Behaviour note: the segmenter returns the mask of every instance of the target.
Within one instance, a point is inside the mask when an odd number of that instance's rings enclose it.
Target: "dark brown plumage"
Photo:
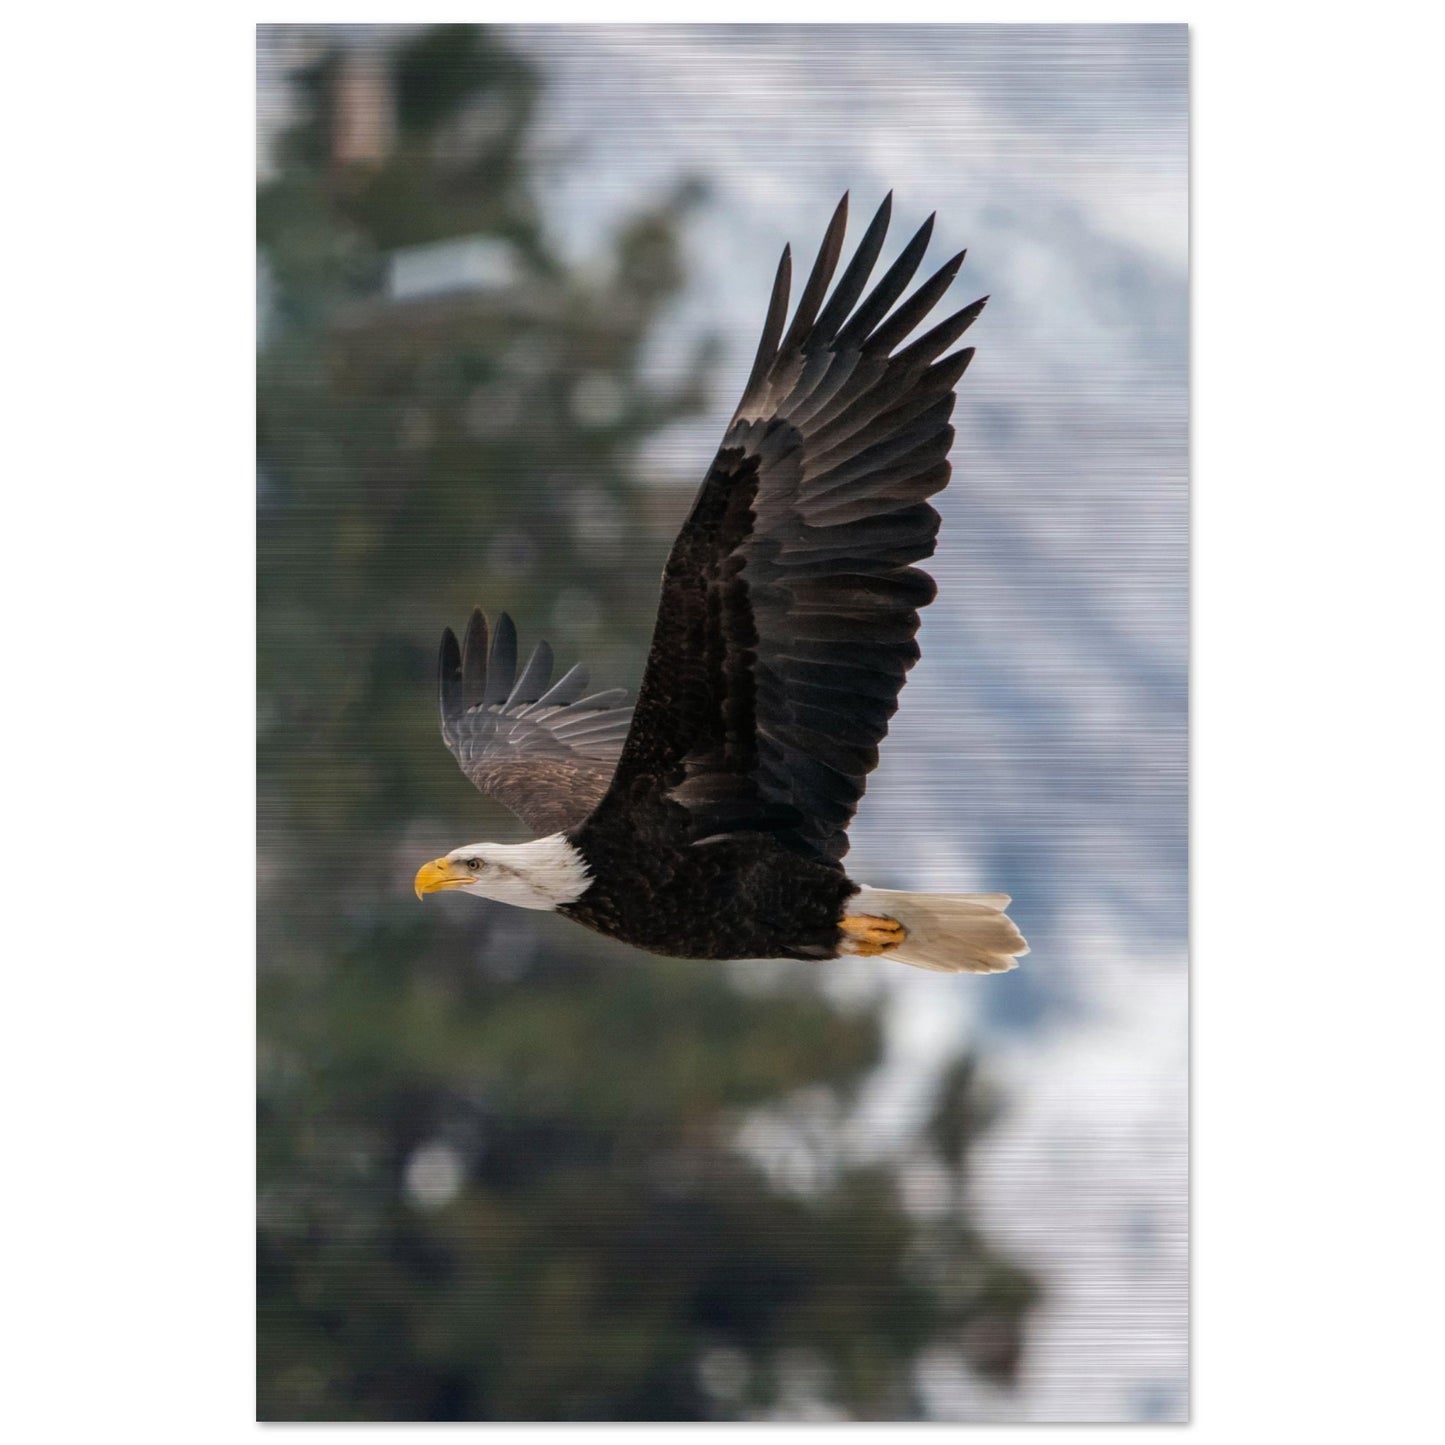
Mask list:
[[[837,208],[786,337],[778,343],[790,282],[790,256],[784,251],[759,352],[738,410],[666,566],[651,654],[612,790],[594,824],[612,817],[611,797],[633,803],[642,778],[687,811],[679,842],[728,831],[764,831],[800,855],[835,863],[847,852],[846,830],[872,769],[907,672],[917,660],[918,610],[935,596],[933,580],[911,564],[933,553],[940,517],[925,500],[948,483],[955,384],[973,355],[972,349],[935,360],[977,317],[983,302],[964,308],[904,351],[889,355],[943,294],[964,258],[953,257],[886,322],[882,319],[916,271],[932,229],[930,217],[866,302],[850,317],[881,247],[892,203],[885,199],[825,309],[819,308],[841,251],[847,197]]]
[[[789,324],[790,251],[781,258],[760,344],[741,401],[665,566],[653,641],[630,727],[618,692],[580,699],[583,682],[544,693],[552,661],[544,643],[515,681],[515,633],[504,616],[485,665],[486,628],[478,613],[463,651],[448,632],[442,650],[442,732],[470,778],[540,830],[563,829],[590,868],[590,887],[562,910],[595,928],[657,952],[698,957],[832,957],[839,951],[843,905],[859,890],[842,869],[848,829],[918,649],[919,610],[935,596],[933,579],[914,565],[934,551],[940,518],[927,499],[948,484],[954,390],[974,350],[949,351],[985,305],[977,300],[904,345],[944,295],[964,259],[960,252],[897,305],[919,267],[932,230],[930,216],[871,292],[864,294],[888,227],[892,196],[885,200],[825,303],[843,249],[847,196],[835,212]]]

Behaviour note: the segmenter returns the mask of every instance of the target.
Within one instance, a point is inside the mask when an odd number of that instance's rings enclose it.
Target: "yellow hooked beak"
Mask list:
[[[475,881],[476,875],[463,864],[443,857],[427,863],[418,870],[414,882],[416,895],[420,900],[425,894],[452,888],[463,887]]]

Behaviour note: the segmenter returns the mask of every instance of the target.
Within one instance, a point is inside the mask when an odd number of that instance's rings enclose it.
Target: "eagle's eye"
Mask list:
[[[477,858],[470,858],[466,860],[467,867],[473,871],[478,871],[481,866],[481,860]]]

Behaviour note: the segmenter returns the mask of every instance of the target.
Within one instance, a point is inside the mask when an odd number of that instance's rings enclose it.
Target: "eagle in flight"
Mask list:
[[[621,689],[586,694],[587,672],[578,665],[554,682],[552,650],[542,641],[519,670],[515,627],[504,613],[492,630],[476,611],[461,643],[448,628],[440,648],[441,735],[466,775],[540,835],[526,844],[470,843],[422,866],[415,878],[417,896],[449,889],[532,909],[555,910],[602,933],[663,956],[715,959],[883,956],[930,971],[989,973],[1011,969],[1028,946],[1005,912],[1008,896],[922,894],[870,888],[850,879],[843,865],[851,822],[918,649],[919,610],[935,598],[935,581],[914,564],[934,553],[940,518],[927,499],[947,485],[955,390],[974,349],[949,350],[984,308],[983,297],[904,344],[944,296],[964,259],[957,254],[894,309],[918,269],[933,229],[931,216],[865,297],[890,222],[891,194],[883,203],[829,296],[846,229],[847,195],[835,211],[790,323],[791,250],[782,255],[755,360],[738,407],[665,565],[653,641],[635,706]]]

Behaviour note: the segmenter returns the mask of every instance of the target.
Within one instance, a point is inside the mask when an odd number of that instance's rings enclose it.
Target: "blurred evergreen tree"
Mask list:
[[[908,1366],[922,1347],[951,1344],[994,1379],[1012,1372],[1032,1285],[956,1217],[940,1228],[909,1219],[886,1172],[835,1165],[809,1190],[784,1188],[733,1146],[745,1110],[822,1087],[846,1098],[880,1056],[877,1014],[829,1006],[801,965],[767,996],[735,989],[725,968],[653,960],[556,919],[488,906],[418,906],[408,884],[416,862],[469,838],[521,836],[513,819],[472,791],[439,741],[432,694],[436,638],[479,602],[517,617],[524,647],[547,634],[564,664],[585,657],[599,686],[638,678],[669,533],[634,478],[638,442],[700,407],[707,355],[671,390],[645,380],[641,357],[657,320],[681,284],[678,231],[689,197],[681,194],[623,226],[605,268],[571,271],[549,245],[534,202],[527,134],[540,86],[532,67],[486,27],[436,27],[360,51],[331,47],[300,77],[302,108],[257,196],[266,303],[259,366],[259,1415],[264,1419],[702,1419],[766,1413],[812,1368],[832,1404],[864,1419],[916,1414]],[[933,1131],[950,1168],[959,1169],[978,1120],[953,1088]],[[480,264],[482,281],[437,296],[414,278]]]

